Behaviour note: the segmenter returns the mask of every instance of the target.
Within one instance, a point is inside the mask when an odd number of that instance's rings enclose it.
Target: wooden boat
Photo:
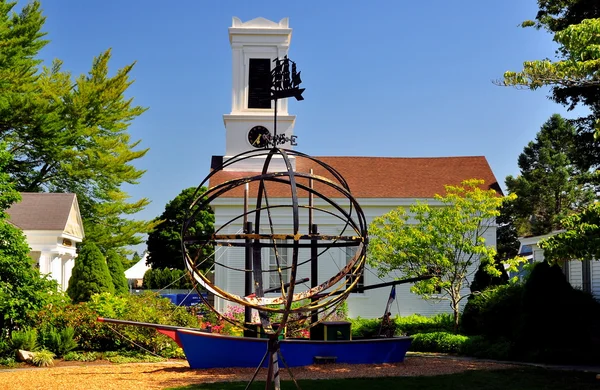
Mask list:
[[[258,367],[262,360],[263,367],[267,367],[267,359],[263,360],[268,348],[268,339],[262,338],[237,337],[211,333],[197,329],[121,320],[106,318],[98,318],[98,321],[120,324],[151,327],[173,339],[183,349],[190,367],[194,369],[209,368],[240,367]],[[399,363],[403,361],[412,339],[411,337],[392,337],[385,338],[350,340],[334,340],[284,339],[279,341],[281,355],[289,367],[305,366],[322,361],[351,364]]]

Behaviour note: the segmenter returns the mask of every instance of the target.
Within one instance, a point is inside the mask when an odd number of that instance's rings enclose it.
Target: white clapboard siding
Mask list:
[[[591,262],[591,273],[592,273],[591,277],[592,295],[598,300],[600,300],[600,262],[599,260],[595,260]]]
[[[573,260],[569,262],[569,273],[568,280],[573,287],[578,289],[582,289],[583,285],[582,283],[583,279],[582,278],[582,262],[578,260]]]
[[[399,314],[403,316],[414,314],[430,316],[440,313],[452,313],[449,301],[444,299],[425,300],[410,291],[411,285],[398,285],[396,292],[396,301],[392,304],[391,311],[393,315]],[[347,300],[350,317],[377,318],[382,316],[389,297],[391,287],[369,290],[362,293],[352,293]],[[319,277],[318,282],[322,283],[337,273],[346,263],[345,248],[332,248],[319,257],[318,268]],[[368,224],[376,217],[400,206],[408,206],[416,200],[398,199],[369,199],[361,203]],[[215,280],[229,291],[243,296],[243,273],[226,270],[222,267],[215,267]],[[216,227],[220,226],[242,212],[238,202],[225,200],[215,206]],[[341,233],[340,220],[325,213],[316,213],[315,220],[320,234],[337,235]],[[289,209],[274,209],[271,216],[276,230],[289,231]],[[367,267],[364,274],[365,286],[403,278],[400,274],[390,275],[384,278],[379,278],[374,270]],[[243,256],[243,247],[234,252],[227,248],[224,254],[227,258],[225,263],[234,267],[242,268],[244,263]],[[496,225],[487,226],[484,236],[488,245],[496,246]],[[470,267],[468,279],[462,291],[464,297],[470,293],[469,286],[478,267],[478,261]],[[297,278],[310,277],[310,268],[307,263],[299,268]],[[304,212],[300,217],[300,232],[308,232],[308,219]],[[310,257],[310,250],[304,249],[300,251],[299,262]],[[217,309],[223,312],[226,308],[227,303],[217,299]],[[263,267],[268,267],[268,251],[266,248],[263,257]],[[241,223],[239,226],[230,226],[228,233],[234,233],[241,227]],[[305,290],[311,281],[297,287],[297,291]],[[345,231],[344,235],[353,235],[353,231]],[[287,257],[291,260],[292,253],[290,248]],[[436,204],[431,199],[429,204]],[[467,303],[465,298],[461,304]],[[277,200],[271,200],[272,205]],[[265,276],[265,286],[268,280]]]

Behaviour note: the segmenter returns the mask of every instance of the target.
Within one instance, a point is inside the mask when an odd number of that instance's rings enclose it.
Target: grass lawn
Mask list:
[[[390,390],[394,389],[411,390],[464,390],[468,389],[487,390],[498,390],[502,389],[519,390],[581,390],[600,389],[600,380],[596,380],[596,373],[589,373],[551,370],[532,368],[520,368],[516,369],[491,371],[472,371],[458,374],[422,377],[397,377],[353,379],[317,380],[302,380],[298,382],[302,390],[335,390],[339,389],[350,390]],[[234,382],[232,383],[217,383],[173,388],[169,390],[243,390],[248,383]],[[294,382],[285,380],[282,384],[282,389],[295,390]],[[265,389],[265,382],[254,382],[250,389]]]

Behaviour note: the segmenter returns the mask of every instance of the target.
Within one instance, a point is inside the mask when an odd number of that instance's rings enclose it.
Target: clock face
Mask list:
[[[248,140],[251,145],[256,148],[264,148],[268,146],[271,139],[271,135],[269,131],[266,127],[262,126],[254,126],[248,133]]]

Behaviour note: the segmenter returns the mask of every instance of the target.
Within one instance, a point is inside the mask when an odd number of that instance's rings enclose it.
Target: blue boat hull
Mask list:
[[[412,339],[408,337],[387,338],[359,340],[336,341],[296,340],[287,339],[280,342],[280,351],[288,366],[293,367],[310,365],[314,363],[314,356],[329,357],[336,357],[336,363],[358,364],[395,363],[403,361]],[[191,368],[252,367],[257,367],[260,363],[267,350],[267,339],[259,339],[227,336],[200,332],[186,329],[177,329],[177,336]],[[268,365],[265,360],[262,366]]]

